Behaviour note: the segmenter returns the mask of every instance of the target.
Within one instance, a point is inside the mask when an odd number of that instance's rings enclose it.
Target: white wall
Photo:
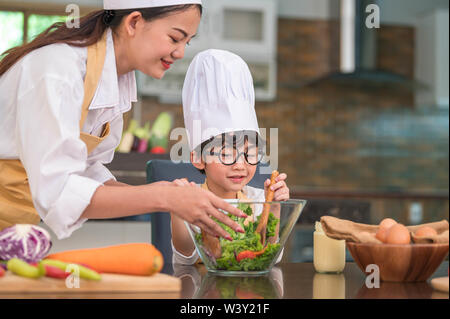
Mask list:
[[[36,3],[38,5],[42,3],[43,3],[53,4],[51,3],[67,5],[70,4],[76,4],[81,6],[96,7],[94,6],[101,7],[103,6],[103,0],[20,0],[20,2],[32,3]]]
[[[380,8],[381,22],[393,24],[413,24],[417,20],[417,16],[423,15],[428,11],[432,10],[437,7],[442,8],[449,8],[449,0],[373,0],[379,2]],[[278,4],[278,12],[280,17],[286,17],[312,19],[327,19],[335,13],[332,12],[340,0],[275,0]],[[44,3],[50,3],[67,4],[71,3],[88,6],[95,6],[102,7],[103,0],[22,0],[19,2],[26,2],[39,4]],[[216,0],[202,0],[205,2],[212,2]]]
[[[417,19],[416,26],[416,58],[415,62],[416,66],[415,72],[417,80],[429,86],[429,90],[419,91],[416,96],[416,104],[421,105],[437,105],[441,107],[448,107],[449,103],[449,40],[448,36],[449,30],[449,13],[448,9],[443,9],[439,10],[435,10]]]
[[[436,45],[436,62],[437,66],[436,75],[436,91],[435,95],[438,106],[447,107],[448,109],[449,103],[449,13],[448,9],[446,10],[440,10],[436,12],[436,28],[437,26],[436,35],[437,42]]]
[[[449,9],[449,0],[374,0],[380,7],[380,22],[386,24],[415,25],[419,17],[425,15],[438,8],[441,9]],[[338,4],[341,0],[278,0],[278,12],[280,17],[314,19],[327,19],[336,14],[334,11],[338,11]],[[213,0],[203,0],[206,1],[215,1]]]
[[[45,229],[50,233],[52,240],[52,246],[49,254],[73,249],[90,248],[96,248],[127,243],[133,243],[142,242],[151,243],[151,222],[125,221],[118,222],[116,221],[93,221],[87,221],[81,228],[77,230],[68,238],[59,240],[50,228],[45,223],[41,222],[39,226]]]
[[[442,9],[449,8],[449,0],[377,0],[380,7],[380,20],[382,24],[407,25],[415,26],[420,18],[428,14],[438,8]]]
[[[311,19],[328,19],[330,15],[329,9],[330,1],[340,1],[338,0],[275,0],[278,4],[278,9],[280,17],[287,17]],[[103,0],[21,0],[21,2],[35,3],[38,4],[43,2],[48,3],[67,4],[72,3],[87,6],[95,6],[102,7]],[[213,2],[216,0],[202,0],[206,4],[209,2]]]
[[[434,94],[433,89],[435,85],[435,62],[434,49],[436,45],[436,39],[434,17],[433,15],[429,15],[421,18],[417,23],[416,31],[415,38],[416,36],[415,47],[415,78],[432,89],[428,90],[422,90],[416,93],[416,105],[424,105],[431,104],[434,99]]]

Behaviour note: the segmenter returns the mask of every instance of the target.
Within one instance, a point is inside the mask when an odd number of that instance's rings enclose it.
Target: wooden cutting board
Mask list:
[[[431,284],[433,287],[435,289],[439,291],[446,292],[448,293],[449,291],[449,278],[448,276],[446,277],[441,277],[435,278],[431,280]]]
[[[69,287],[65,285],[67,280],[44,277],[37,279],[24,278],[7,271],[3,277],[0,277],[0,298],[5,297],[37,297],[56,296],[69,297],[73,296],[90,298],[91,297],[98,297],[107,298],[115,296],[121,298],[126,298],[128,294],[133,298],[138,295],[147,298],[179,298],[181,289],[181,280],[175,277],[160,273],[150,276],[135,276],[103,273],[101,281],[93,281],[82,279],[79,280],[79,287],[76,287],[76,281],[72,280],[68,280]]]

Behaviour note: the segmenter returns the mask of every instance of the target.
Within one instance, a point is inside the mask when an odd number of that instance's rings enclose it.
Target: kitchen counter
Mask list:
[[[316,273],[312,263],[282,263],[273,268],[269,275],[257,277],[225,277],[213,275],[207,272],[203,265],[189,266],[179,266],[165,265],[163,274],[159,274],[160,279],[148,277],[149,283],[142,282],[138,285],[122,279],[120,286],[100,282],[83,284],[84,289],[57,290],[47,289],[37,293],[32,286],[38,283],[33,279],[23,279],[24,282],[28,280],[30,285],[15,293],[0,292],[0,299],[23,298],[52,299],[56,298],[87,299],[155,299],[223,299],[245,298],[250,299],[310,299],[315,298],[338,299],[349,299],[362,298],[375,299],[379,298],[386,299],[448,299],[449,295],[433,289],[430,283],[432,278],[447,276],[448,272],[449,262],[445,260],[427,282],[411,283],[398,283],[380,282],[380,287],[370,289],[365,286],[366,276],[355,263],[347,263],[343,273],[335,275],[321,274]],[[177,284],[179,288],[169,292],[170,288],[166,283]],[[168,277],[165,275],[171,275],[179,278]],[[46,278],[49,282],[53,280],[60,280]],[[150,286],[154,292],[148,291]],[[55,282],[48,287],[55,286]]]
[[[449,261],[444,261],[427,282],[411,283],[402,283],[380,282],[380,287],[370,289],[365,286],[366,276],[355,263],[347,263],[343,273],[337,275],[321,274],[316,273],[312,263],[288,263],[280,264],[272,270],[268,276],[239,278],[217,276],[208,274],[204,266],[187,266],[175,267],[173,274],[182,280],[181,298],[209,298],[213,299],[220,298],[264,298],[309,299],[313,298],[340,299],[358,299],[362,298],[375,299],[392,299],[396,298],[405,299],[434,299],[449,298],[448,293],[443,293],[433,289],[430,283],[432,278],[448,276]]]

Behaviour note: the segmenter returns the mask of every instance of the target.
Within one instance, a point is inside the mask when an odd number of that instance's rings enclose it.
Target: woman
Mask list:
[[[122,133],[123,119],[122,114],[131,108],[131,103],[136,101],[135,69],[159,79],[175,60],[183,58],[185,47],[196,33],[201,17],[201,0],[104,0],[104,10],[94,12],[80,19],[80,28],[70,29],[63,23],[55,24],[31,42],[7,51],[0,62],[0,229],[19,223],[37,223],[42,219],[60,239],[68,237],[88,219],[114,218],[158,211],[168,211],[216,236],[228,236],[209,216],[215,216],[234,229],[240,227],[217,209],[222,209],[241,217],[243,213],[212,194],[195,187],[177,187],[174,183],[162,182],[139,186],[131,186],[118,182],[102,164],[111,162]]]

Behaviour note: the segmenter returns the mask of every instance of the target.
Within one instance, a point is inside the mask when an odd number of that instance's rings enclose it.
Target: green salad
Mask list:
[[[267,269],[280,249],[280,243],[268,243],[266,248],[262,254],[253,258],[245,258],[238,261],[237,257],[240,252],[247,251],[258,252],[264,248],[260,240],[260,235],[254,233],[259,222],[260,216],[258,216],[256,222],[249,222],[248,225],[244,225],[245,218],[240,218],[230,214],[230,218],[238,223],[245,231],[245,233],[240,233],[235,231],[231,228],[215,219],[215,221],[231,235],[233,241],[229,241],[220,237],[220,245],[222,249],[221,257],[215,260],[215,269],[219,270],[240,271],[258,271]],[[266,238],[272,237],[276,235],[276,227],[279,221],[271,212],[269,216],[266,229]],[[249,204],[239,203],[237,207],[250,217],[253,213]],[[198,244],[203,245],[201,232],[195,235]]]

